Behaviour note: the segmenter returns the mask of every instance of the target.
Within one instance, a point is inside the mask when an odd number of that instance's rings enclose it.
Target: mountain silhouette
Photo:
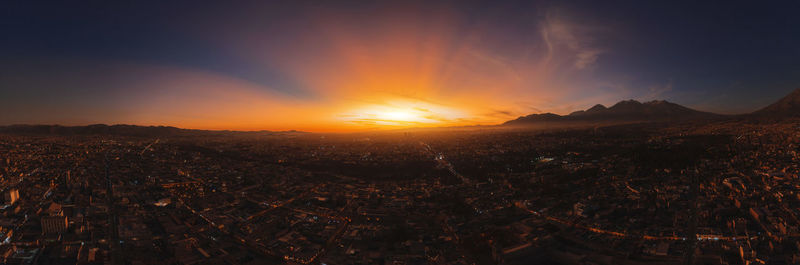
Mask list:
[[[786,96],[782,98],[776,102],[768,106],[753,113],[754,116],[773,118],[792,117],[800,117],[800,87]]]
[[[719,118],[722,115],[712,113],[699,111],[666,101],[662,100],[656,100],[643,103],[635,100],[623,100],[608,108],[600,104],[598,104],[586,110],[576,111],[564,116],[551,113],[526,115],[504,123],[504,125],[522,125],[547,122],[629,122],[654,121],[674,121]]]

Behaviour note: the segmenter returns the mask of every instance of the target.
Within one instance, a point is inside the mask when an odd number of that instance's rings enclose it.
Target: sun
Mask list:
[[[420,120],[419,114],[414,112],[410,110],[394,110],[396,111],[391,111],[379,113],[378,112],[376,116],[380,119],[390,121],[409,121]]]
[[[459,111],[428,103],[412,102],[396,101],[391,103],[383,104],[366,105],[352,109],[346,113],[340,114],[340,119],[353,124],[382,127],[417,127],[436,126],[449,123],[464,115]]]

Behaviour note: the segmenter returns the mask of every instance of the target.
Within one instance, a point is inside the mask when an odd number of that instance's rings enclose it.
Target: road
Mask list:
[[[454,167],[450,162],[446,160],[445,156],[441,153],[436,152],[426,143],[420,141],[419,143],[424,147],[426,151],[427,151],[433,155],[435,161],[444,167],[452,174],[457,177],[465,184],[470,184],[473,182],[456,171]]]
[[[519,203],[514,205],[525,211],[559,225],[581,229],[598,234],[616,237],[632,239],[653,240],[684,241],[688,239],[686,237],[670,236],[639,235],[607,230],[599,228],[584,225],[558,218],[546,215],[536,211],[531,210]],[[697,240],[702,241],[740,241],[750,239],[756,239],[756,236],[729,236],[711,235],[697,234]]]

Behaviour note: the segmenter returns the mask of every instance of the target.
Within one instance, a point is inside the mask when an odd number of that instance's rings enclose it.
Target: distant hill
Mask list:
[[[793,117],[800,117],[800,87],[786,96],[774,103],[753,113],[751,114],[758,117],[774,118]]]
[[[574,112],[564,116],[551,113],[535,114],[520,117],[514,120],[505,122],[503,125],[525,125],[541,123],[577,122],[606,123],[635,122],[652,121],[675,121],[705,119],[710,119],[722,117],[722,115],[694,110],[677,104],[661,100],[645,102],[644,103],[634,100],[625,100],[619,102],[608,108],[600,104],[598,104],[589,109]]]
[[[0,127],[0,132],[5,133],[40,135],[83,135],[106,134],[136,136],[168,136],[191,133],[192,130],[179,129],[175,127],[159,126],[116,125],[94,124],[95,125],[79,126],[43,125],[12,125]]]
[[[303,133],[296,131],[277,132],[265,131],[224,131],[206,130],[184,129],[168,126],[148,126],[126,125],[116,125],[94,124],[95,125],[79,126],[43,125],[16,125],[0,126],[0,133],[11,134],[38,135],[111,135],[130,136],[153,137],[184,136],[223,135],[251,135],[286,134]]]

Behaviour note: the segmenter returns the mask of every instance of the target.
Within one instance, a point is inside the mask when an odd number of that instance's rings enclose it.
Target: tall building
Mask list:
[[[66,216],[42,216],[41,221],[42,233],[46,235],[50,234],[54,234],[65,233],[67,230],[68,225],[68,221]]]
[[[12,205],[19,199],[19,193],[17,189],[11,189],[4,194],[5,204]]]

